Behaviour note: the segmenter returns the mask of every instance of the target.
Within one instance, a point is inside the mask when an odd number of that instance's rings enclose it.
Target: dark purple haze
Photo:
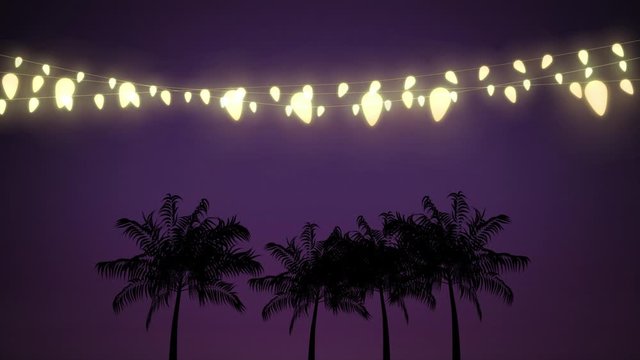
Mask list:
[[[479,322],[470,304],[460,305],[462,350],[465,359],[640,359],[637,337],[640,331],[638,208],[640,200],[640,109],[636,99],[614,90],[608,115],[600,120],[565,90],[550,86],[520,99],[517,105],[477,95],[464,96],[441,123],[434,123],[426,111],[391,110],[374,129],[344,111],[329,112],[311,126],[264,109],[235,123],[215,106],[185,106],[178,96],[173,107],[144,104],[142,111],[95,110],[88,101],[71,114],[56,111],[46,102],[34,116],[0,116],[0,223],[2,231],[0,354],[1,359],[161,359],[167,357],[170,310],[158,313],[149,332],[143,330],[147,304],[137,304],[116,317],[111,310],[111,300],[123,283],[100,279],[93,268],[97,261],[135,254],[135,247],[113,227],[117,217],[134,217],[156,208],[167,191],[184,196],[184,209],[189,211],[202,196],[211,200],[213,215],[237,215],[252,232],[251,246],[262,252],[263,244],[295,235],[306,221],[318,222],[323,236],[336,224],[350,230],[360,213],[373,221],[382,210],[418,211],[421,198],[428,193],[444,208],[448,192],[463,190],[475,206],[510,215],[514,221],[494,243],[494,248],[530,256],[533,262],[525,273],[507,277],[517,296],[512,308],[484,297],[485,320]],[[638,38],[637,13],[622,1],[606,1],[594,6],[553,2],[399,2],[276,2],[190,4],[186,2],[51,2],[39,4],[11,1],[0,9],[0,51],[94,72],[157,83],[205,86],[367,80],[473,66],[536,56],[543,50],[559,52]],[[181,314],[179,352],[182,359],[302,359],[306,354],[309,320],[300,321],[291,337],[287,333],[290,312],[263,323],[259,313],[268,296],[249,292],[242,278],[237,283],[248,310],[240,315],[227,308],[186,303]],[[449,306],[441,293],[436,312],[411,302],[409,326],[395,307],[390,310],[392,356],[396,359],[446,359],[450,357]],[[377,359],[381,357],[381,324],[377,301],[367,302],[374,316],[368,322],[351,315],[319,313],[317,359]],[[261,257],[269,273],[277,269],[268,257]],[[638,56],[638,47],[628,49],[628,57]],[[3,71],[12,65],[2,60]]]

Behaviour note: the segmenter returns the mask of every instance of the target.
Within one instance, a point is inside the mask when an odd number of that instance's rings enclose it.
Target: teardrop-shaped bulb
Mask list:
[[[19,80],[16,74],[10,73],[6,73],[2,78],[2,86],[6,95],[9,100],[13,99],[17,92],[19,84]]]
[[[184,94],[184,98],[186,103],[190,103],[190,102],[192,98],[192,93],[190,91],[186,91]]]
[[[414,97],[412,92],[410,91],[404,91],[402,95],[402,100],[406,108],[409,109],[412,107]]]
[[[624,57],[624,52],[623,48],[620,43],[616,43],[612,45],[612,52],[616,55],[620,57]]]
[[[573,95],[579,99],[581,99],[583,95],[582,90],[582,88],[580,84],[576,82],[572,82],[569,87],[570,91]]]
[[[554,77],[555,77],[555,79],[558,84],[562,84],[563,82],[563,74],[559,73],[556,73]]]
[[[357,116],[359,112],[360,108],[361,107],[357,104],[353,104],[352,107],[352,112],[354,116]]]
[[[161,90],[160,97],[162,101],[163,101],[165,105],[169,106],[171,102],[171,93],[167,90],[163,90],[162,92]]]
[[[586,84],[584,91],[584,95],[588,103],[597,115],[602,116],[605,114],[607,106],[608,98],[608,91],[606,85],[602,81],[594,80]]]
[[[270,89],[270,95],[275,102],[279,102],[280,97],[281,93],[279,88],[275,86],[272,86]]]
[[[487,91],[489,95],[489,96],[493,96],[495,90],[495,86],[491,84],[487,86]]]
[[[484,65],[479,68],[479,70],[478,77],[480,81],[482,81],[489,75],[490,71],[489,67],[485,65]]]
[[[413,76],[409,76],[405,79],[404,86],[404,90],[408,90],[412,88],[416,83],[416,78]]]
[[[85,76],[84,72],[81,72],[81,71],[77,73],[76,78],[76,82],[78,83],[82,82]]]
[[[587,67],[586,69],[585,67],[585,78],[589,79],[588,78],[593,74],[593,69],[591,67]]]
[[[153,85],[152,84],[149,88],[149,93],[151,97],[154,97],[156,95],[157,91],[157,86]]]
[[[385,109],[387,112],[390,111],[392,104],[391,100],[388,100],[388,99],[384,101],[384,105]]]
[[[104,96],[101,94],[96,94],[94,97],[94,102],[99,111],[100,110],[103,108],[104,104]]]
[[[41,89],[44,84],[44,79],[42,76],[38,75],[34,77],[32,81],[32,90],[35,94],[36,93]]]
[[[23,62],[23,59],[19,56],[15,58],[14,64],[15,68],[19,68]]]
[[[39,105],[39,100],[36,98],[30,98],[28,103],[28,107],[29,113],[33,113],[38,107]]]
[[[452,71],[447,71],[445,74],[445,79],[449,82],[453,84],[458,84],[458,80],[456,74]]]
[[[318,106],[317,109],[316,114],[317,112],[317,117],[321,117],[324,113],[325,111],[325,107],[323,106]]]
[[[619,62],[619,66],[622,71],[625,72],[627,71],[627,62],[623,60]]]
[[[208,105],[210,101],[211,95],[209,90],[207,89],[202,89],[199,94],[200,97],[202,101],[205,105]]]
[[[73,106],[73,99],[76,87],[74,82],[68,78],[61,78],[56,82],[55,87],[55,97],[56,105],[59,109],[64,107],[69,111],[71,111]]]
[[[434,121],[439,122],[445,115],[451,103],[451,97],[450,92],[446,89],[442,87],[439,87],[432,90],[429,95],[429,103],[432,115]]]
[[[517,94],[516,89],[512,86],[507,86],[504,91],[504,93],[508,100],[512,103],[516,103],[517,99]]]
[[[344,82],[343,82],[338,85],[337,96],[340,98],[342,98],[347,92],[349,88],[348,84]]]
[[[515,70],[523,74],[526,73],[526,68],[523,61],[521,60],[516,60],[513,62],[513,66]]]
[[[587,65],[589,57],[589,55],[587,51],[585,50],[580,50],[578,53],[578,57],[580,61],[583,65]]]
[[[633,95],[634,93],[634,89],[632,84],[630,80],[628,79],[624,79],[620,81],[620,88],[626,93],[630,95]]]
[[[549,54],[545,54],[542,58],[541,64],[541,68],[544,69],[545,69],[551,65],[553,61],[553,57]]]

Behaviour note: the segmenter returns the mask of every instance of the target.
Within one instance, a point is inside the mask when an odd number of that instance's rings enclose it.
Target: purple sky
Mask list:
[[[475,206],[510,215],[514,221],[494,243],[495,248],[529,256],[533,262],[525,273],[507,277],[517,297],[512,308],[484,297],[485,319],[480,323],[469,303],[460,305],[462,352],[465,359],[640,359],[637,337],[640,329],[637,217],[640,198],[640,108],[636,99],[614,91],[608,116],[598,119],[563,88],[550,87],[534,91],[515,105],[478,95],[464,96],[441,123],[434,123],[426,111],[391,111],[374,129],[344,111],[329,112],[310,127],[269,110],[236,123],[218,109],[199,106],[143,106],[143,111],[95,111],[89,102],[70,114],[55,111],[48,102],[33,116],[0,117],[0,223],[2,230],[0,359],[155,359],[167,357],[170,311],[158,313],[149,332],[143,330],[147,304],[137,304],[116,317],[110,303],[123,282],[100,279],[93,268],[97,261],[135,254],[135,247],[114,228],[115,220],[157,208],[167,191],[184,196],[184,210],[190,210],[202,196],[210,199],[214,216],[237,215],[253,234],[250,245],[262,252],[263,244],[295,235],[307,220],[318,223],[324,236],[335,224],[351,230],[358,214],[374,219],[382,211],[418,212],[421,198],[428,193],[444,208],[448,192],[463,190]],[[58,2],[53,5],[11,1],[0,10],[0,51],[94,72],[158,83],[204,86],[368,80],[509,61],[515,56],[540,56],[540,50],[564,51],[638,38],[637,13],[622,1],[606,1],[607,6],[583,7],[582,3],[454,2],[433,5],[425,1],[349,2],[345,4],[325,2],[230,2],[206,5],[181,2],[118,3]],[[239,278],[239,290],[248,310],[242,315],[227,308],[184,303],[178,348],[183,359],[299,359],[306,356],[309,319],[300,320],[292,336],[287,335],[289,312],[264,323],[258,314],[268,295],[251,293]],[[409,326],[396,308],[389,311],[393,359],[445,359],[450,357],[449,306],[441,293],[435,313],[411,302]],[[376,359],[381,357],[381,324],[377,301],[368,302],[373,318],[368,322],[351,315],[318,315],[317,359]],[[261,257],[269,272],[277,269],[269,258]],[[628,57],[638,56],[638,48],[628,50]]]

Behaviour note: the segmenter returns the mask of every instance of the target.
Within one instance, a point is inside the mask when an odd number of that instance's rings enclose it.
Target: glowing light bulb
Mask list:
[[[456,103],[458,99],[458,96],[457,92],[453,91],[451,91],[450,94],[451,100],[455,103]]]
[[[256,113],[257,109],[257,103],[255,102],[250,102],[249,105],[249,107],[252,112],[252,113]]]
[[[246,90],[241,87],[234,90],[229,90],[223,95],[224,103],[224,107],[233,120],[238,121],[242,114],[243,106],[244,102],[244,98],[246,94]]]
[[[44,83],[44,79],[42,76],[38,75],[34,77],[32,81],[32,91],[35,93],[37,93],[42,87]]]
[[[184,94],[184,98],[186,103],[190,103],[190,102],[192,98],[192,93],[190,91],[186,91]]]
[[[545,54],[542,58],[541,64],[541,68],[544,69],[545,69],[551,65],[553,61],[553,57],[549,54]]]
[[[76,82],[78,83],[82,82],[85,76],[84,72],[78,72],[76,76]]]
[[[526,68],[522,60],[516,60],[513,62],[513,66],[515,70],[523,74],[526,73]]]
[[[401,97],[404,104],[407,109],[410,109],[412,106],[414,97],[412,92],[410,91],[404,91]]]
[[[23,59],[19,56],[15,58],[14,64],[15,68],[19,68],[21,65],[23,61]]]
[[[308,124],[311,122],[313,115],[313,104],[312,106],[313,90],[310,85],[304,85],[302,92],[298,92],[294,94],[291,98],[290,104],[294,112],[304,123]]]
[[[44,64],[42,67],[42,69],[45,75],[50,75],[50,66],[48,64]]]
[[[531,86],[531,81],[529,79],[525,79],[523,82],[523,86],[526,91],[529,91]]]
[[[420,107],[424,107],[426,99],[425,98],[423,95],[419,95],[421,96],[418,96],[417,100]]]
[[[71,79],[67,78],[61,78],[56,82],[55,87],[55,96],[56,106],[60,109],[64,107],[69,111],[71,111],[73,106],[73,98],[76,88],[75,84]]]
[[[607,106],[608,96],[608,91],[606,85],[602,81],[596,80],[591,81],[585,86],[584,93],[588,103],[597,115],[602,116],[605,114]]]
[[[114,89],[116,85],[116,80],[115,78],[111,78],[108,80],[108,84],[110,89]]]
[[[373,81],[370,86],[369,91],[362,96],[361,101],[361,107],[365,118],[367,122],[370,126],[374,126],[378,121],[383,108],[383,100],[382,96],[377,92],[381,89],[381,85],[379,81]],[[409,84],[412,86],[416,83],[414,78],[414,84]],[[406,86],[406,80],[405,83]]]
[[[154,97],[156,95],[157,91],[157,87],[155,85],[151,85],[149,88],[149,93],[151,97]]]
[[[484,65],[479,68],[479,72],[478,75],[479,81],[482,81],[489,75],[490,71],[489,67],[485,65]]]
[[[623,48],[620,43],[616,43],[614,44],[613,44],[611,49],[614,54],[620,57],[624,57],[624,52]]]
[[[2,78],[2,86],[6,95],[9,100],[13,99],[17,92],[19,84],[19,80],[17,76],[15,74],[11,73],[6,73]]]
[[[569,87],[569,89],[572,94],[579,99],[581,99],[583,95],[582,90],[582,88],[580,84],[576,82],[572,82]]]
[[[349,88],[348,84],[344,82],[343,82],[338,85],[337,96],[340,98],[342,98],[347,92]]]
[[[585,50],[580,50],[578,53],[578,57],[580,61],[583,65],[587,65],[589,57],[589,55],[587,51]]]
[[[291,105],[287,105],[285,108],[285,113],[287,117],[290,117],[292,113],[293,109],[292,109]]]
[[[2,99],[0,99],[0,115],[3,115],[6,110],[7,106],[7,104],[6,100]]]
[[[494,85],[491,84],[487,86],[487,91],[489,95],[489,96],[493,96],[495,89]]]
[[[563,82],[563,74],[559,73],[556,73],[554,77],[555,77],[555,79],[558,84],[562,84]]]
[[[210,101],[211,95],[209,90],[207,89],[202,89],[199,94],[200,97],[202,101],[205,105],[208,105]]]
[[[619,66],[622,71],[625,72],[627,71],[627,62],[623,60],[619,62]]]
[[[619,84],[621,89],[626,93],[630,95],[633,95],[634,93],[634,89],[632,84],[630,80],[628,79],[622,79]]]
[[[317,109],[317,114],[316,112],[317,117],[321,117],[324,113],[325,111],[325,107],[323,106],[318,106]]]
[[[167,90],[163,90],[162,92],[161,90],[160,97],[162,101],[163,101],[166,106],[169,106],[171,102],[171,93]]]
[[[28,107],[29,113],[33,113],[38,107],[39,105],[39,100],[36,98],[30,98],[28,103]]]
[[[130,82],[125,82],[120,84],[118,92],[119,103],[122,108],[126,108],[130,104],[136,107],[136,108],[140,106],[140,97],[136,90],[135,85]]]
[[[279,88],[275,86],[272,86],[270,89],[270,94],[273,99],[275,102],[279,102],[280,97],[281,93]]]
[[[103,109],[105,99],[103,95],[101,94],[96,94],[93,99],[95,104],[99,111]]]
[[[591,67],[587,67],[586,69],[585,67],[585,78],[589,79],[588,78],[593,74],[593,69]]]
[[[451,103],[451,98],[450,94],[448,90],[442,87],[434,88],[430,93],[429,98],[429,103],[432,115],[434,121],[439,122],[443,118],[447,111]]]
[[[390,111],[392,104],[391,100],[388,100],[388,99],[384,101],[384,105],[385,109],[387,112]]]
[[[445,79],[449,82],[453,84],[458,84],[458,80],[456,74],[452,71],[447,71],[445,74]]]
[[[504,91],[504,93],[508,100],[512,103],[516,103],[517,99],[517,94],[516,89],[512,86],[507,86]]]
[[[404,86],[404,90],[408,90],[412,88],[416,83],[416,78],[413,76],[409,76],[405,79]]]
[[[360,108],[361,107],[357,104],[353,104],[352,107],[352,112],[354,116],[357,116],[359,112]]]

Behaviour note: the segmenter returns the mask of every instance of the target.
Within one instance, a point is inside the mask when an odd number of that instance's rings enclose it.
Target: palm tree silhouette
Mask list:
[[[452,204],[451,213],[439,211],[428,196],[424,197],[422,202],[424,213],[405,217],[399,214],[387,213],[383,215],[386,233],[396,235],[411,248],[415,255],[412,267],[417,278],[416,283],[426,286],[446,284],[450,301],[452,328],[452,359],[461,360],[459,329],[455,295],[456,289],[460,298],[471,301],[475,306],[478,316],[482,320],[482,312],[478,297],[478,291],[486,291],[501,298],[507,305],[513,302],[513,291],[500,276],[505,271],[523,271],[529,263],[529,257],[495,252],[486,247],[494,235],[498,234],[511,219],[503,214],[487,218],[484,213],[473,208],[473,215],[463,192],[449,194]]]
[[[350,265],[346,274],[352,286],[359,289],[368,295],[378,294],[381,308],[382,324],[382,345],[383,360],[390,360],[390,345],[389,324],[386,303],[397,305],[402,309],[406,321],[408,322],[408,312],[404,300],[405,296],[409,295],[409,284],[405,255],[395,243],[380,230],[372,228],[363,216],[359,216],[356,221],[359,230],[349,233],[352,240],[350,255],[345,258],[345,262]],[[436,304],[433,297],[430,293],[424,299],[426,303]]]
[[[343,269],[339,268],[342,263],[341,252],[344,236],[340,228],[335,228],[327,239],[322,241],[316,241],[317,224],[307,223],[303,228],[298,241],[295,237],[286,241],[286,246],[271,242],[266,245],[266,249],[278,261],[282,264],[285,270],[279,274],[250,279],[248,284],[256,291],[271,292],[273,296],[264,307],[262,311],[263,320],[267,320],[276,313],[291,308],[293,312],[289,328],[290,335],[297,319],[312,312],[312,318],[309,339],[308,360],[315,360],[315,338],[318,308],[320,303],[335,314],[339,312],[356,313],[367,319],[370,316],[363,303],[364,299],[357,290],[349,287],[343,280]]]
[[[178,205],[181,199],[178,195],[167,194],[159,211],[159,223],[155,220],[152,213],[142,216],[142,222],[125,218],[117,220],[117,227],[123,229],[124,235],[135,241],[142,252],[132,257],[100,262],[95,267],[103,277],[124,279],[128,283],[115,297],[112,304],[114,311],[118,313],[131,303],[146,298],[152,301],[146,320],[147,330],[155,312],[164,306],[169,306],[171,298],[175,293],[175,299],[172,322],[169,355],[170,360],[177,360],[177,337],[179,312],[182,293],[186,290],[190,298],[198,300],[202,306],[208,303],[229,305],[239,312],[243,312],[245,307],[234,290],[234,284],[226,281],[227,277],[243,274],[258,275],[262,270],[261,264],[255,260],[256,256],[252,250],[242,251],[235,247],[239,241],[249,241],[250,233],[235,217],[225,220],[214,217],[207,217],[209,202],[204,198],[190,215],[178,216]]]

